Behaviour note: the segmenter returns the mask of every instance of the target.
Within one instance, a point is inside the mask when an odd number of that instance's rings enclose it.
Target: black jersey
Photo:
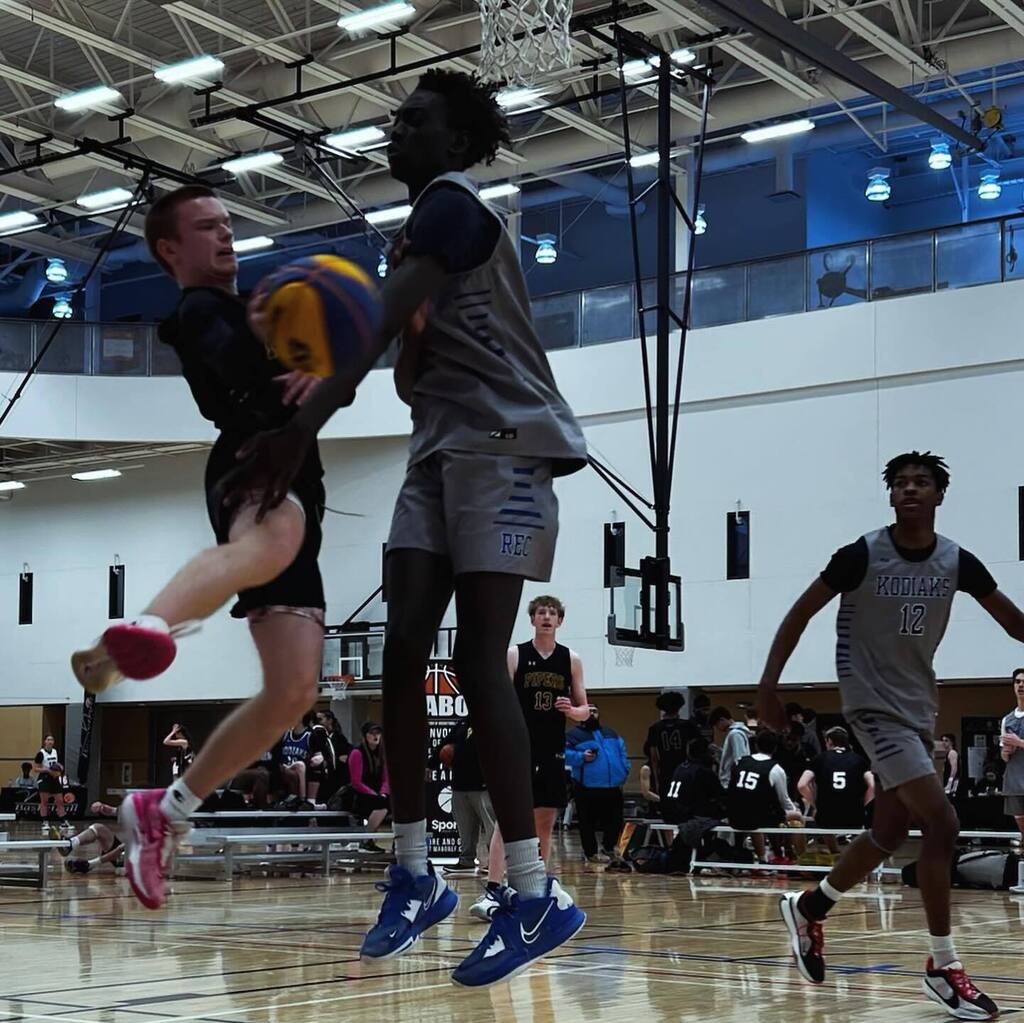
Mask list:
[[[697,725],[691,721],[675,717],[665,717],[650,726],[644,746],[644,751],[652,760],[652,770],[656,776],[656,790],[662,795],[672,779],[677,769],[686,759],[686,748],[689,740],[700,736]]]
[[[530,736],[533,759],[565,754],[565,715],[554,707],[556,700],[562,697],[571,698],[571,655],[568,647],[558,644],[546,659],[537,652],[532,640],[518,645],[518,664],[513,681],[521,704]]]
[[[817,807],[816,823],[820,826],[832,827],[861,826],[864,821],[864,799],[867,788],[864,778],[868,765],[864,759],[850,749],[838,748],[824,752],[812,762],[810,769],[814,772]]]
[[[777,765],[774,759],[757,759],[751,755],[741,759],[733,768],[726,802],[730,824],[739,829],[748,830],[779,825],[785,817],[770,778],[772,768]]]

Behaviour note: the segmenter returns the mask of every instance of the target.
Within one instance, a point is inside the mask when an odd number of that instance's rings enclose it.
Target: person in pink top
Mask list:
[[[379,830],[390,810],[390,788],[382,741],[382,728],[374,722],[367,722],[362,725],[363,742],[349,753],[348,764],[350,776],[351,808],[354,813],[366,820],[367,830],[371,832]],[[384,852],[375,843],[369,841],[363,844],[369,851]]]

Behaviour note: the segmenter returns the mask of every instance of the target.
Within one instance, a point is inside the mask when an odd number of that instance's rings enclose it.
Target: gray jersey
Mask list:
[[[516,247],[503,227],[492,255],[483,264],[467,272],[452,274],[430,307],[422,338],[423,356],[412,399],[413,433],[410,448],[410,466],[441,450],[551,459],[554,476],[576,471],[586,465],[586,442],[576,419],[557,388],[546,355],[533,328],[529,299]],[[440,176],[417,198],[417,205],[441,182],[467,190],[500,224],[500,218],[478,196],[474,185],[462,174],[451,173]]]
[[[1005,795],[1024,796],[1024,749],[1015,749],[1006,765],[1002,785],[1002,790]],[[1024,740],[1024,715],[1019,716],[1012,710],[1002,721],[1002,733],[1012,733]]]
[[[937,709],[937,688],[932,659],[945,632],[958,582],[960,548],[950,540],[937,535],[934,553],[924,561],[910,562],[896,551],[888,530],[883,528],[864,536],[868,550],[867,572],[858,588],[843,594],[837,617],[836,661],[844,714],[877,713],[907,725],[921,733],[932,733]]]

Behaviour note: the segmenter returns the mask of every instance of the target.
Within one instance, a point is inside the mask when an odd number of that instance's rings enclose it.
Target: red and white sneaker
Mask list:
[[[122,805],[118,816],[123,832],[126,875],[134,893],[143,906],[150,909],[160,909],[166,901],[166,880],[172,856],[178,844],[191,829],[188,824],[171,821],[162,810],[161,803],[166,790],[160,789],[134,793],[127,797]]]
[[[90,693],[101,693],[126,677],[138,680],[150,679],[162,673],[171,665],[176,655],[175,637],[195,629],[191,622],[169,628],[159,616],[143,615],[109,627],[91,648],[75,652],[71,659],[72,670],[82,686]]]
[[[944,1007],[948,1014],[954,1018],[968,1020],[992,1020],[998,1016],[999,1011],[995,1002],[975,987],[959,961],[955,961],[942,968],[936,968],[930,956],[926,966],[926,973],[922,983],[924,992],[931,1000]]]
[[[780,913],[789,933],[790,947],[799,973],[810,983],[818,985],[824,983],[826,967],[823,951],[823,933],[822,922],[809,920],[798,909],[800,894],[795,892],[782,895],[779,902]]]

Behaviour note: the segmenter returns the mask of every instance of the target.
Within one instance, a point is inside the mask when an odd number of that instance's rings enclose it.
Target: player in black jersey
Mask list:
[[[295,415],[293,404],[317,383],[305,374],[285,372],[248,327],[246,306],[237,296],[237,262],[229,213],[205,186],[187,186],[160,196],[146,217],[146,239],[155,258],[182,288],[178,309],[160,325],[160,340],[174,347],[200,412],[220,430],[206,466],[206,505],[218,545],[194,557],[156,597],[139,618],[112,626],[92,648],[74,654],[71,664],[78,679],[89,691],[102,691],[125,677],[150,678],[168,668],[175,654],[174,633],[191,621],[205,619],[238,593],[234,616],[247,618],[263,667],[263,691],[236,709],[219,726],[188,769],[167,789],[132,794],[122,805],[127,874],[137,897],[150,909],[164,903],[167,849],[188,827],[188,819],[205,797],[256,759],[316,701],[323,640],[324,593],[317,563],[324,501],[321,465],[315,442],[308,445],[295,468],[287,498],[263,516],[257,515],[261,493],[246,489],[229,509],[223,501],[239,448],[261,430],[284,426]]]
[[[588,720],[590,713],[584,682],[582,661],[576,653],[556,642],[556,632],[564,622],[565,607],[557,597],[543,595],[529,601],[528,613],[535,632],[533,640],[508,648],[507,665],[526,722],[530,744],[534,816],[542,858],[549,865],[550,841],[558,811],[566,806],[567,778],[565,766],[565,741],[566,719],[577,722]],[[506,869],[503,840],[500,830],[496,828],[491,842],[487,889],[469,911],[480,919],[490,918],[497,904],[491,895],[499,888]]]
[[[861,829],[865,822],[865,806],[874,799],[874,777],[866,761],[849,747],[849,734],[845,728],[837,726],[825,732],[826,750],[812,761],[799,780],[799,789],[807,804],[815,808],[815,826],[819,828],[842,828]],[[826,836],[825,843],[834,854],[838,851],[836,836]]]
[[[686,759],[686,753],[689,741],[700,736],[699,729],[694,722],[680,718],[679,713],[685,703],[684,694],[674,691],[666,691],[658,695],[656,706],[661,713],[661,718],[650,726],[644,746],[644,751],[650,759],[654,791],[663,796],[677,769]]]

